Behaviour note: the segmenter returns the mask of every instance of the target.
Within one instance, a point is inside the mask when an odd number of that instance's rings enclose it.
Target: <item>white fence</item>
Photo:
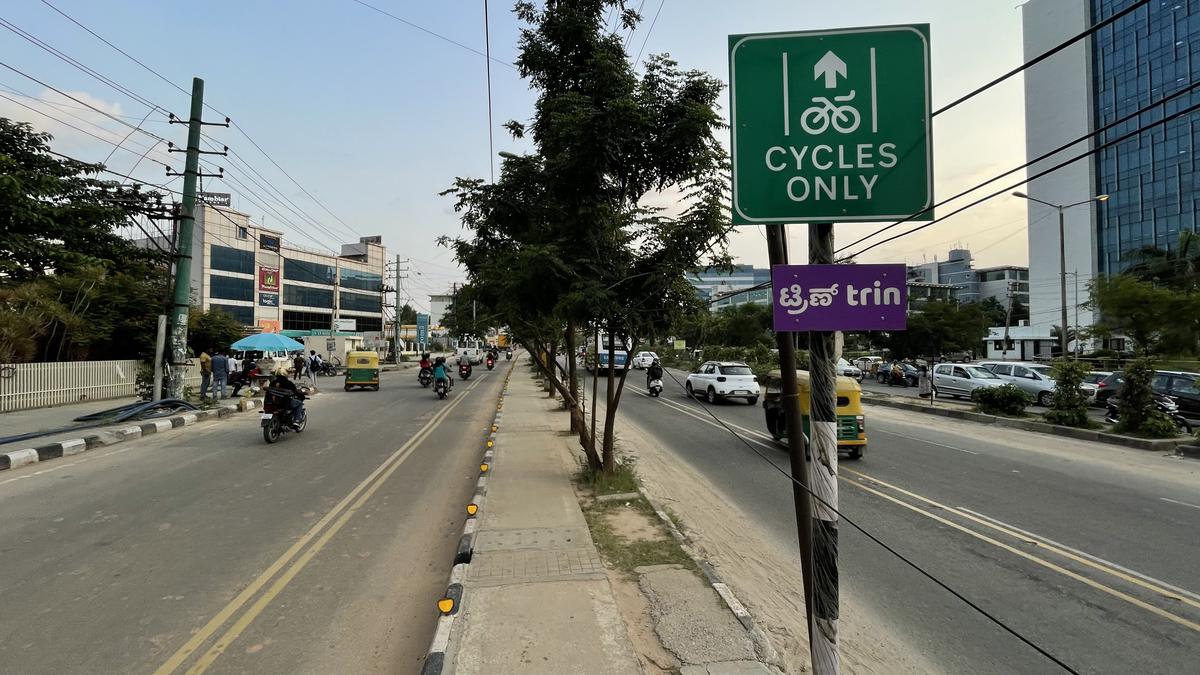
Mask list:
[[[136,379],[139,362],[132,360],[113,361],[63,362],[18,364],[0,364],[0,413],[75,403],[83,401],[134,397],[136,393]],[[185,375],[185,385],[199,387],[199,373]]]

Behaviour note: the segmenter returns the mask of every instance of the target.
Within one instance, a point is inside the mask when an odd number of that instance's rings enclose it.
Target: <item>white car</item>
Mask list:
[[[660,359],[656,353],[647,351],[641,351],[634,357],[632,365],[633,368],[643,370],[649,367],[654,361]]]
[[[1033,396],[1037,405],[1044,407],[1049,407],[1053,398],[1053,392],[1056,386],[1055,380],[1051,376],[1053,370],[1051,366],[1042,363],[1024,362],[986,362],[979,365],[992,371],[1002,379],[1015,385]],[[1096,385],[1084,382],[1079,388],[1089,399],[1094,399],[1098,389]]]
[[[938,395],[970,398],[972,392],[976,389],[1002,386],[1006,381],[988,369],[977,366],[943,363],[935,366],[933,372],[933,383]]]
[[[851,364],[845,358],[839,358],[837,364],[837,375],[842,376],[851,377],[857,381],[861,382],[863,378],[863,370],[856,366]]]
[[[883,357],[879,356],[864,356],[854,360],[853,364],[863,372],[869,372],[873,364],[882,364],[884,361]]]
[[[750,367],[742,362],[726,362],[711,361],[703,363],[695,372],[688,375],[685,386],[688,396],[703,396],[710,404],[720,399],[733,398],[744,398],[751,406],[756,404],[760,394],[760,387]]]

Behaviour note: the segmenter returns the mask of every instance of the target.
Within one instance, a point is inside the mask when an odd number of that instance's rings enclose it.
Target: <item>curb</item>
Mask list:
[[[480,517],[485,504],[488,479],[491,473],[498,444],[497,433],[503,418],[503,401],[517,360],[513,359],[508,369],[497,403],[496,413],[487,428],[479,474],[473,496],[466,506],[467,517],[456,549],[445,593],[438,602],[439,616],[435,632],[420,671],[421,675],[440,675],[444,668],[455,619],[461,611],[464,600],[464,581],[473,557],[473,548]]]
[[[917,412],[1003,427],[1023,430],[1150,451],[1174,451],[1178,445],[1191,442],[1187,438],[1175,439],[1147,439],[1131,437],[1095,430],[1068,427],[1032,420],[999,417],[962,409],[933,407],[873,397],[862,397],[862,403]]]
[[[236,404],[223,405],[218,408],[190,412],[161,419],[137,423],[102,434],[87,434],[81,437],[8,452],[0,454],[0,471],[11,469],[53,459],[75,455],[93,449],[100,448],[178,428],[194,425],[199,422],[228,417],[239,411],[254,410],[262,405],[255,399],[243,399]]]
[[[1175,447],[1175,454],[1180,457],[1200,459],[1200,446],[1187,444],[1182,444]]]
[[[665,511],[657,505],[644,488],[639,485],[638,490],[642,497],[647,501],[673,538],[678,542],[684,551],[703,573],[712,588],[721,598],[746,631],[752,631],[754,626],[753,617],[733,593],[731,588],[724,582],[710,563],[695,556],[688,548],[689,540],[677,527]]]

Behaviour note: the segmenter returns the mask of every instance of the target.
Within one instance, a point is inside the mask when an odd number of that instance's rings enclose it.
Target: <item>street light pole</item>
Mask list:
[[[1042,204],[1057,209],[1059,217],[1058,221],[1060,258],[1060,304],[1061,308],[1060,341],[1060,352],[1061,358],[1067,358],[1068,330],[1068,323],[1066,283],[1065,234],[1065,209],[1093,202],[1106,202],[1110,195],[1102,194],[1086,200],[1064,205],[1056,204],[1032,197],[1022,192],[1017,191],[1012,193],[1013,196]]]

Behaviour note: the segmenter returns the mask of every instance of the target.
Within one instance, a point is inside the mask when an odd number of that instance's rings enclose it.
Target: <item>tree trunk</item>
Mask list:
[[[594,433],[589,434],[583,418],[582,408],[579,404],[578,400],[559,378],[555,376],[554,369],[557,364],[553,361],[547,361],[552,366],[547,369],[542,360],[543,352],[537,347],[533,348],[540,353],[535,353],[533,362],[536,367],[550,383],[552,395],[555,389],[562,396],[569,409],[573,421],[572,426],[577,427],[580,438],[580,444],[588,463],[589,469],[594,471],[602,469],[602,462],[597,452]]]
[[[575,358],[576,345],[575,340],[575,330],[573,322],[568,322],[565,331],[565,340],[568,387],[574,401],[579,402],[579,389],[577,379],[577,366]],[[572,407],[571,424],[571,432],[578,432],[580,419],[576,415],[579,406],[577,404]]]
[[[558,383],[557,370],[556,347],[556,340],[552,340],[548,343],[547,356],[547,368],[551,381],[548,382],[546,387],[549,399],[555,397],[555,387]]]

